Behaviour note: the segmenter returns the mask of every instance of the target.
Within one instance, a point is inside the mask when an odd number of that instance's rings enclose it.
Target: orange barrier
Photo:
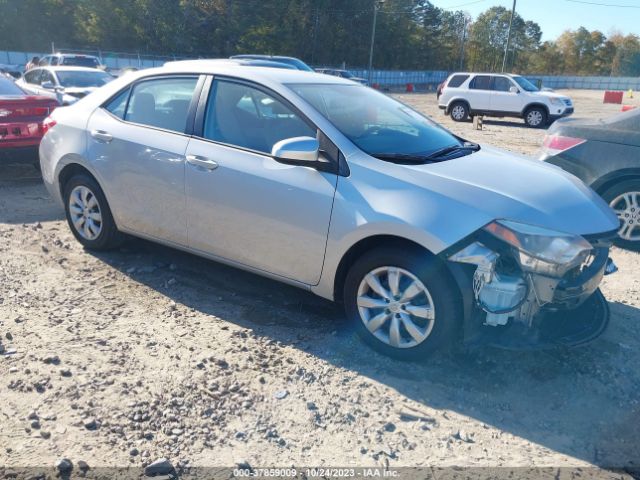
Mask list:
[[[606,91],[605,90],[603,103],[605,103],[622,104],[624,92],[622,91]]]
[[[637,107],[633,105],[623,105],[621,111],[623,112],[635,109]]]

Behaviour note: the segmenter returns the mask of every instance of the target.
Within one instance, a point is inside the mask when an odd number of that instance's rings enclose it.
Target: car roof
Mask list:
[[[234,62],[224,61],[224,59],[212,60],[190,60],[170,62],[159,68],[146,70],[145,77],[149,73],[190,73],[218,75],[227,75],[249,80],[255,80],[259,82],[272,81],[283,84],[301,83],[318,84],[339,84],[352,85],[358,83],[345,79],[324,75],[320,73],[299,70],[239,65]]]
[[[79,53],[54,53],[56,54],[45,55],[48,56],[56,56],[79,57],[83,57],[96,58],[96,60],[98,56]]]
[[[243,59],[242,58],[266,59],[270,59],[293,60],[300,60],[294,57],[274,55],[258,54],[238,54],[240,55],[235,55],[229,58]]]
[[[522,75],[508,73],[494,72],[454,72],[449,76],[460,75],[495,75],[500,76],[515,77],[519,77]]]
[[[102,70],[95,68],[86,67],[72,66],[42,66],[31,69],[33,70],[40,69],[44,69],[49,70],[54,72],[63,71],[79,71],[98,72],[107,73]]]

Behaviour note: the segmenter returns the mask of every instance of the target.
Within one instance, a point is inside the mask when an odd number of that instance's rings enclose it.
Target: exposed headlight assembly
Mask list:
[[[592,245],[580,236],[556,231],[531,225],[505,220],[497,220],[485,226],[484,230],[513,247],[515,258],[523,270],[557,278],[564,276],[568,271],[584,262],[592,252]]]

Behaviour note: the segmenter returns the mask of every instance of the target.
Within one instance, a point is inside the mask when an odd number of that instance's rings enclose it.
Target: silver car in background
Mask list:
[[[363,339],[379,351],[403,359],[415,359],[460,340],[516,347],[580,344],[598,336],[608,324],[608,306],[598,288],[603,275],[615,269],[608,257],[610,239],[619,227],[617,217],[593,191],[559,168],[465,141],[403,104],[372,89],[346,79],[307,72],[223,64],[209,61],[188,61],[134,73],[114,81],[70,107],[57,109],[47,121],[47,132],[40,146],[41,171],[49,192],[64,207],[72,233],[88,249],[102,250],[120,245],[124,232],[182,249],[312,291],[323,297],[344,303],[346,313]]]
[[[61,105],[68,106],[116,78],[110,74],[98,69],[73,66],[59,66],[57,67],[39,67],[28,70],[16,83],[27,92],[37,95],[42,95],[57,99]]]

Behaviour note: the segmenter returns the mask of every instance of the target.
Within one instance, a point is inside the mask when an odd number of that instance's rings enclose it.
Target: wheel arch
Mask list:
[[[90,170],[80,163],[75,161],[71,161],[62,167],[60,171],[57,176],[58,181],[58,185],[61,197],[65,196],[64,195],[64,188],[67,182],[74,176],[78,174],[85,174],[91,177],[99,185],[104,193],[104,189],[98,178]]]
[[[604,193],[616,184],[622,182],[632,180],[640,180],[640,168],[630,168],[628,169],[618,170],[607,174],[595,180],[590,186],[595,191],[600,195]]]
[[[458,97],[453,97],[448,103],[446,107],[445,112],[447,114],[449,114],[451,110],[451,107],[457,103],[463,103],[466,105],[468,112],[469,110],[470,113],[471,109],[469,101],[464,98]]]
[[[549,117],[550,113],[549,107],[543,103],[539,102],[533,102],[528,104],[523,108],[523,109],[521,113],[522,117],[524,118],[529,110],[535,107],[539,107],[543,109],[546,113],[547,117]]]
[[[356,260],[366,253],[376,248],[389,247],[393,247],[418,251],[434,257],[439,257],[424,246],[412,240],[398,236],[386,234],[376,234],[361,239],[352,245],[342,256],[338,264],[333,281],[333,300],[341,304],[345,280],[350,268]],[[460,283],[447,264],[449,262],[442,262],[451,277],[451,279],[456,286],[456,294],[462,299],[462,294],[460,288]]]
[[[64,207],[64,188],[66,184],[74,175],[81,174],[85,174],[92,178],[99,186],[109,205],[116,226],[120,224],[117,212],[113,211],[108,192],[100,178],[97,174],[80,159],[74,157],[68,160],[65,164],[61,166],[59,171],[56,175],[59,198],[62,200],[62,204]]]

